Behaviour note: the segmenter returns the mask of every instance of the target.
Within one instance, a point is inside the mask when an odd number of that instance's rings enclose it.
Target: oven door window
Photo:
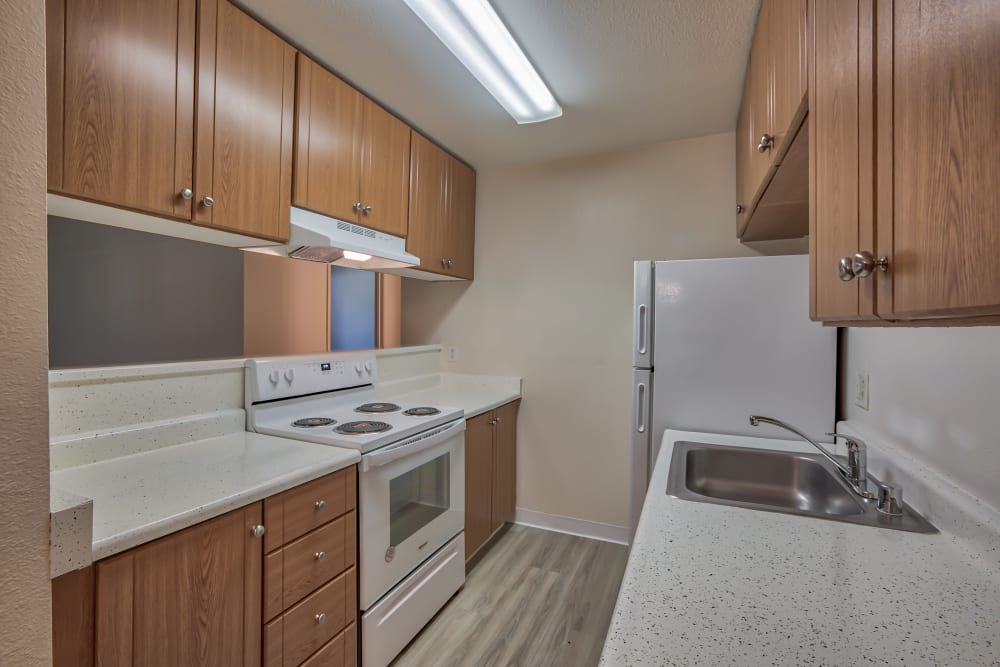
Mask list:
[[[431,460],[390,480],[390,545],[394,547],[400,544],[448,510],[450,506],[450,453],[446,453],[441,456]]]

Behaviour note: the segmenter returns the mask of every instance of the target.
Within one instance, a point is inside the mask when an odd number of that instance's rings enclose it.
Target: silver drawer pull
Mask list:
[[[315,616],[315,619],[317,624],[321,624],[325,623],[326,619],[326,614],[322,612]]]
[[[315,510],[321,510],[325,508],[325,500],[319,500],[314,503]]]
[[[325,559],[326,555],[324,551],[319,551],[314,554],[315,561],[322,561]]]

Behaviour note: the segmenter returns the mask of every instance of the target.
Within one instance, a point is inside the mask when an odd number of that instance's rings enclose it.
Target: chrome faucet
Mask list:
[[[836,466],[847,479],[853,491],[858,495],[868,500],[875,497],[868,489],[867,478],[867,445],[858,437],[849,437],[835,433],[827,433],[828,436],[845,439],[848,451],[846,466],[837,459],[832,453],[801,430],[791,425],[776,419],[764,416],[750,415],[749,420],[751,425],[755,427],[762,423],[770,424],[790,431],[818,449],[828,460]]]

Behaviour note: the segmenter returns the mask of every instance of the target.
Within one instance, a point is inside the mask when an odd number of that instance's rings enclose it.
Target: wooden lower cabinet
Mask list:
[[[466,478],[465,483],[465,531],[466,559],[471,558],[513,514],[516,503],[516,422],[520,399],[468,420],[465,441]]]
[[[357,628],[356,515],[357,473],[353,466],[98,562],[88,568],[53,580],[53,664],[57,666],[217,666],[298,665],[347,667],[356,664]]]
[[[166,666],[185,665],[258,665],[260,660],[260,616],[262,543],[251,531],[261,520],[260,502],[97,563],[96,568],[95,656],[97,666],[123,665]]]

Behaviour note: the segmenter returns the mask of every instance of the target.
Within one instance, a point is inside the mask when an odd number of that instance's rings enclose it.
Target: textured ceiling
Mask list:
[[[760,0],[491,0],[495,8],[555,94],[565,112],[561,118],[534,125],[518,126],[401,0],[237,0],[241,4],[339,74],[476,167],[492,164],[534,161],[582,155],[639,144],[729,131],[734,128],[751,38]]]

